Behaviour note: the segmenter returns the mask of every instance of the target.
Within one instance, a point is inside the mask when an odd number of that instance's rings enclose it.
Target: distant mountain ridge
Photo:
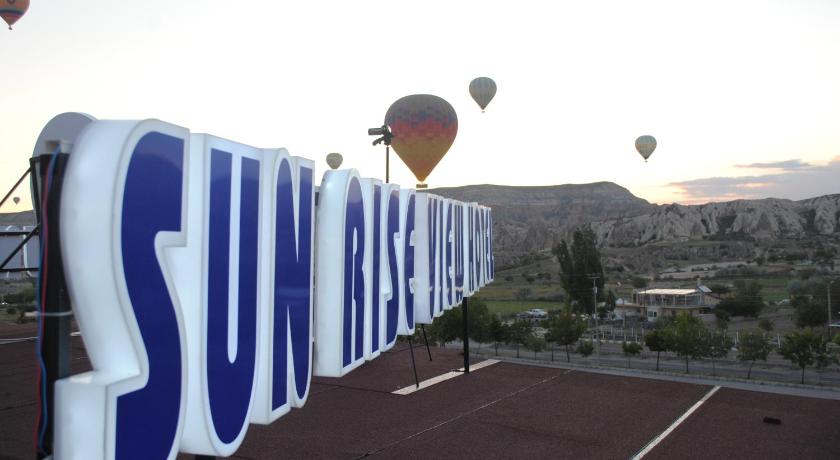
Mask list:
[[[840,194],[823,196],[799,201],[781,199],[739,200],[699,205],[655,205],[635,196],[625,188],[608,181],[586,184],[528,187],[481,185],[433,189],[433,193],[458,200],[479,202],[493,208],[496,255],[502,264],[520,255],[549,249],[580,226],[591,226],[602,245],[609,247],[633,247],[653,243],[709,239],[750,240],[802,239],[811,236],[840,236]]]

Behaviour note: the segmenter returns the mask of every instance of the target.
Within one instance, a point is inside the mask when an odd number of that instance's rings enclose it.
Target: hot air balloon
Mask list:
[[[29,6],[30,0],[0,0],[0,16],[8,25],[10,30],[12,29],[12,25],[16,23],[26,12]]]
[[[446,100],[434,95],[418,94],[403,97],[392,104],[385,115],[385,124],[389,126],[392,134],[391,145],[419,181],[418,188],[425,188],[424,181],[447,152],[453,143],[457,133],[458,123],[456,112]]]
[[[338,168],[343,163],[343,158],[341,154],[337,153],[329,153],[326,158],[326,161],[329,167],[334,170]]]
[[[20,202],[20,198],[18,197],[13,197],[13,200],[14,204],[18,204]]]
[[[655,149],[657,145],[656,139],[652,136],[648,135],[642,135],[635,140],[635,146],[640,155],[644,158],[646,162]]]
[[[469,86],[469,91],[471,96],[480,107],[483,113],[486,107],[491,101],[495,95],[497,90],[495,82],[491,79],[487,77],[479,77],[472,80]]]

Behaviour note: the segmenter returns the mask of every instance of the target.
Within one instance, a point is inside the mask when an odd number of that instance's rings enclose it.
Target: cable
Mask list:
[[[38,405],[39,409],[36,424],[35,441],[37,452],[41,454],[46,454],[43,444],[48,424],[48,419],[46,365],[43,359],[42,348],[42,343],[44,331],[44,319],[46,311],[46,293],[49,253],[49,231],[48,212],[49,196],[52,184],[56,161],[59,153],[59,148],[55,149],[47,169],[47,176],[43,188],[43,194],[41,198],[41,228],[40,247],[42,262],[42,266],[38,273],[36,289],[36,302],[39,311],[36,341],[36,351],[38,363],[37,385],[39,389]]]

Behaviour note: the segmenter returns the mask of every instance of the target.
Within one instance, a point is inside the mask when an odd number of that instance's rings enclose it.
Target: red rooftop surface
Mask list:
[[[631,458],[707,394],[712,386],[501,362],[436,384],[404,396],[392,393],[397,389],[415,385],[407,343],[403,343],[341,379],[315,377],[307,403],[269,426],[251,425],[243,444],[232,458],[265,459],[450,458],[454,459],[487,458]],[[783,458],[840,459],[840,400],[811,398],[721,388],[648,453],[648,459],[699,458]],[[33,435],[37,410],[34,385],[36,373],[34,342],[29,341],[0,345],[0,459],[34,459]],[[424,347],[415,346],[414,351],[420,381],[456,370],[464,364],[460,350],[433,348],[431,363]],[[81,372],[90,368],[80,337],[73,338],[73,371]],[[15,327],[12,334],[9,327],[0,327],[0,339],[28,336],[29,327]],[[778,418],[781,424],[765,424],[764,417]],[[181,454],[178,458],[189,459],[193,456]]]

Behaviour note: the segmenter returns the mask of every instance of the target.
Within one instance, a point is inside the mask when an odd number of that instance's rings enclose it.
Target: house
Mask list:
[[[632,302],[616,303],[616,313],[628,318],[635,316],[645,318],[649,321],[654,321],[661,316],[675,316],[682,311],[692,315],[697,315],[710,313],[716,301],[707,295],[712,292],[708,287],[701,285],[691,288],[655,288],[634,290]]]

